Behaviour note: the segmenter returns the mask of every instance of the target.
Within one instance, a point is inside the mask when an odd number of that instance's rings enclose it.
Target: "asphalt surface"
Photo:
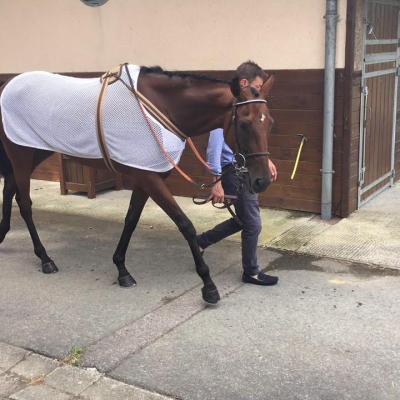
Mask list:
[[[148,205],[128,252],[127,266],[139,284],[131,289],[120,289],[116,283],[117,274],[111,258],[120,234],[129,196],[128,192],[110,192],[99,195],[96,200],[88,200],[82,195],[59,196],[57,184],[35,181],[33,185],[34,217],[43,242],[61,272],[46,276],[41,273],[39,260],[34,256],[29,235],[15,208],[13,213],[12,230],[0,248],[0,341],[54,358],[63,358],[75,347],[84,349],[84,366],[95,367],[108,376],[153,392],[184,400],[195,399],[347,399],[380,400],[400,398],[400,305],[398,291],[400,270],[373,262],[331,257],[323,253],[309,254],[300,250],[320,237],[334,231],[346,220],[324,223],[314,216],[303,213],[272,212],[264,223],[264,230],[275,221],[280,221],[269,230],[273,232],[259,252],[260,264],[281,279],[276,287],[259,287],[241,283],[240,250],[237,237],[207,249],[205,257],[222,295],[218,307],[206,307],[201,300],[201,282],[195,272],[189,249],[174,225],[152,204]],[[218,211],[199,211],[188,205],[188,214],[200,230],[227,216]],[[306,232],[298,241],[294,240],[296,230]],[[186,199],[180,199],[183,208],[189,204]]]

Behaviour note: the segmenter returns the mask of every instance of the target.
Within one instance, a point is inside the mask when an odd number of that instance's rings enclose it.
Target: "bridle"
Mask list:
[[[237,174],[243,174],[249,171],[246,166],[247,159],[263,156],[267,158],[270,154],[270,151],[262,152],[244,153],[240,148],[240,143],[237,131],[238,131],[237,122],[238,124],[237,111],[238,107],[254,103],[262,103],[267,104],[267,100],[261,99],[252,99],[233,103],[232,108],[232,116],[231,120],[233,121],[234,125],[233,125],[235,140],[238,151],[234,153],[232,163],[234,167]]]

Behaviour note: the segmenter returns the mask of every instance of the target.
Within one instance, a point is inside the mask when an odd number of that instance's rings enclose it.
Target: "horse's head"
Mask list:
[[[274,83],[274,77],[271,76],[263,82],[255,80],[255,84],[250,84],[243,87],[240,83],[238,79],[232,81],[231,89],[236,99],[233,105],[232,113],[230,114],[225,123],[225,139],[231,146],[235,154],[235,159],[236,167],[241,171],[248,174],[248,179],[249,189],[253,192],[258,193],[264,191],[271,182],[269,167],[268,137],[273,121],[270,115],[267,103],[267,97]]]

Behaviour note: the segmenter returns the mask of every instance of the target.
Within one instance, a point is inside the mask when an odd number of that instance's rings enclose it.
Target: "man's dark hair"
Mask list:
[[[266,80],[268,76],[261,67],[254,62],[250,60],[249,61],[242,63],[236,70],[236,76],[239,80],[243,79],[247,79],[250,82],[256,78],[256,77],[260,77],[261,78],[265,81]]]

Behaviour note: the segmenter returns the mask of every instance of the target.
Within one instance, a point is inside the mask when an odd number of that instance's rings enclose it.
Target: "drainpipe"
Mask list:
[[[334,101],[335,79],[336,36],[337,14],[337,0],[326,0],[326,13],[325,17],[326,21],[325,44],[325,65],[324,88],[324,115],[323,138],[322,179],[321,206],[321,219],[328,220],[332,218],[332,196],[333,166],[333,144],[334,122]]]

